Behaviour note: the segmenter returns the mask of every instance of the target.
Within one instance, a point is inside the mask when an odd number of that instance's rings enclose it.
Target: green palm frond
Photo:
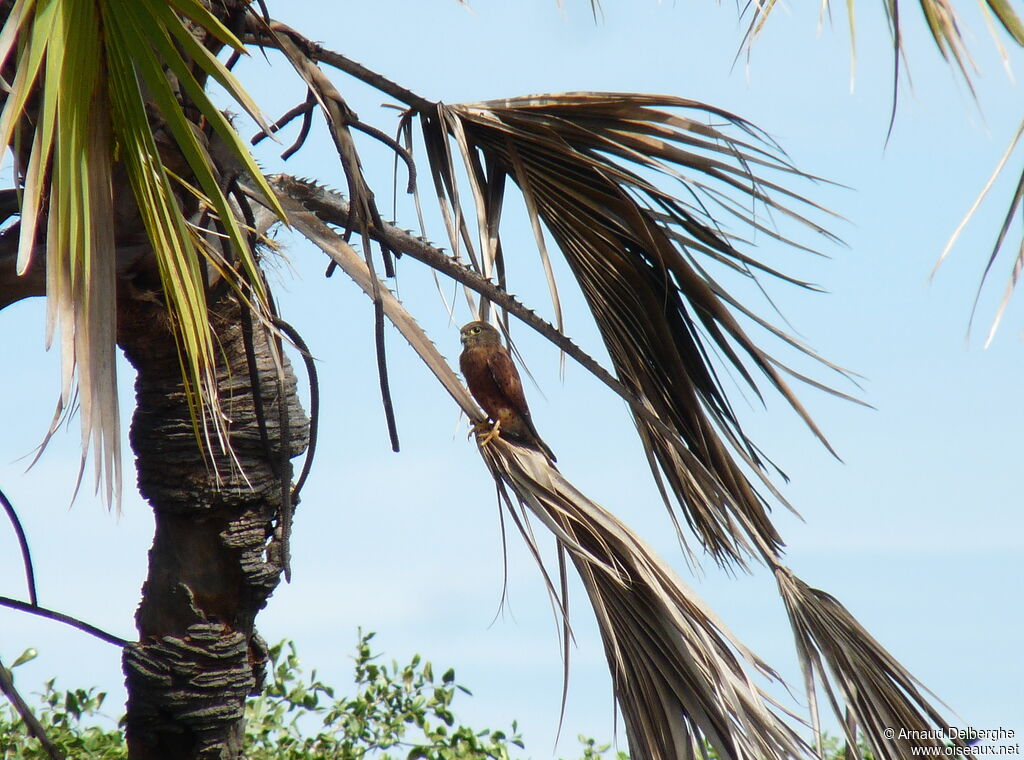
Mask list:
[[[718,561],[744,562],[745,555],[755,553],[745,535],[776,548],[782,543],[767,516],[767,505],[745,472],[762,473],[768,463],[744,433],[723,388],[713,355],[760,396],[757,372],[791,404],[820,438],[824,438],[782,377],[787,369],[746,335],[739,314],[768,325],[732,297],[710,274],[714,264],[753,278],[756,271],[781,274],[738,249],[741,243],[723,227],[727,222],[781,243],[807,248],[776,230],[773,217],[788,218],[831,241],[832,235],[795,208],[824,211],[768,177],[805,176],[792,167],[757,129],[739,117],[697,102],[674,97],[607,93],[572,93],[438,107],[434,113],[419,112],[426,149],[456,252],[464,244],[483,273],[494,272],[501,249],[498,227],[507,178],[522,190],[532,225],[548,229],[580,285],[621,382],[663,425],[635,414],[637,426],[656,475],[662,475],[702,543]],[[456,150],[466,167],[481,233],[480,253],[471,245],[459,199],[459,178],[454,168]],[[657,173],[681,182],[683,201],[654,183]],[[772,332],[814,357],[812,351],[773,326]]]
[[[77,368],[82,419],[83,457],[92,445],[98,474],[104,478],[108,503],[119,502],[120,458],[114,358],[116,341],[115,248],[111,225],[112,195],[111,126],[103,108],[104,69],[99,57],[99,15],[94,4],[22,3],[15,6],[2,35],[4,46],[0,56],[5,61],[17,45],[17,71],[0,118],[0,145],[31,145],[26,168],[22,168],[24,187],[18,269],[21,274],[30,266],[38,222],[45,221],[47,245],[46,272],[48,298],[47,345],[59,329],[62,357],[62,408],[72,403],[74,373]],[[43,79],[31,129],[21,120],[38,79]]]
[[[14,56],[16,71],[0,120],[0,144],[15,147],[23,190],[19,271],[24,272],[31,262],[39,223],[45,219],[49,335],[59,326],[64,370],[62,404],[69,404],[75,370],[81,392],[83,447],[92,439],[110,503],[119,501],[119,440],[114,362],[116,335],[116,230],[113,225],[112,175],[115,159],[125,168],[159,268],[169,315],[178,341],[184,375],[197,426],[211,422],[220,431],[213,371],[214,345],[205,304],[206,274],[203,258],[260,310],[266,296],[248,238],[228,200],[211,154],[210,141],[221,141],[251,174],[272,208],[277,202],[255,164],[223,114],[209,101],[197,79],[197,71],[217,79],[245,110],[262,123],[255,106],[229,72],[183,25],[183,15],[221,42],[241,50],[242,44],[197,0],[96,0],[17,0],[0,35],[0,61]],[[182,209],[182,195],[190,194],[165,165],[156,134],[161,132],[201,191],[196,216],[190,223]],[[231,253],[227,256],[203,241],[196,225],[206,218],[222,231]],[[185,115],[182,100],[201,114],[210,134],[202,132]]]

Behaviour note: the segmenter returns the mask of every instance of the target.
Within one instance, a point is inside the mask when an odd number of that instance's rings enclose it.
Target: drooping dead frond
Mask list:
[[[797,209],[823,210],[779,184],[779,177],[803,175],[786,162],[769,139],[742,118],[694,101],[666,96],[605,93],[567,93],[416,110],[453,248],[469,247],[470,258],[486,276],[501,245],[496,230],[508,178],[522,190],[532,225],[546,228],[572,268],[595,319],[620,380],[664,425],[635,414],[640,436],[656,471],[663,475],[693,529],[716,561],[741,563],[751,551],[745,533],[776,547],[782,543],[767,517],[766,504],[744,472],[743,465],[760,474],[767,462],[742,430],[718,374],[723,367],[737,374],[760,398],[758,372],[787,399],[817,435],[824,439],[781,375],[787,370],[748,336],[736,314],[751,315],[709,273],[715,263],[753,277],[755,268],[775,272],[738,249],[724,225],[739,224],[767,239],[806,248],[775,228],[773,217],[787,218],[831,240],[831,235]],[[479,251],[472,246],[460,199],[456,155],[465,166],[481,232]],[[657,173],[680,182],[682,200],[653,181]],[[777,334],[815,356],[794,339],[777,330]]]
[[[810,587],[785,568],[776,566],[775,574],[794,634],[816,730],[819,724],[816,683],[822,684],[828,700],[851,745],[856,746],[858,728],[877,760],[902,760],[914,756],[950,754],[943,736],[949,723],[924,693],[928,690],[866,631],[840,602],[826,592]],[[957,754],[968,754],[969,750],[958,735],[950,736]]]
[[[510,509],[525,507],[551,531],[578,571],[596,615],[611,672],[616,699],[623,716],[631,756],[643,760],[662,760],[704,757],[706,743],[724,760],[810,757],[811,751],[785,719],[788,714],[755,683],[750,671],[777,681],[777,674],[733,637],[721,621],[646,544],[610,513],[579,492],[543,456],[497,438],[480,449]]]

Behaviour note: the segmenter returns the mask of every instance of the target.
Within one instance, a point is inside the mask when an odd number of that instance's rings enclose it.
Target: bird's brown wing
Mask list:
[[[494,348],[484,347],[474,347],[465,349],[460,357],[460,368],[474,397],[484,410],[493,420],[497,421],[503,409],[509,408],[504,391],[500,388],[495,380],[489,365],[490,354],[494,352]]]
[[[499,391],[503,395],[507,406],[519,414],[529,418],[530,414],[520,377],[512,359],[504,348],[497,347],[488,351],[487,365],[492,378]]]
[[[506,428],[507,432],[518,435],[545,453],[552,461],[556,461],[554,454],[541,438],[533,422],[525,396],[520,376],[511,357],[504,348],[498,348],[489,352],[488,367],[495,384],[502,395],[508,408],[515,412],[517,417],[516,423]]]

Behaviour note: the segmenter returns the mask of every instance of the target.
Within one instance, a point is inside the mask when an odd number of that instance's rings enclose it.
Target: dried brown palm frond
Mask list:
[[[607,93],[570,93],[418,109],[428,159],[454,248],[468,247],[471,261],[487,276],[496,268],[501,252],[499,225],[507,179],[519,186],[540,244],[543,224],[565,257],[589,305],[620,381],[663,425],[635,413],[638,430],[656,475],[667,483],[691,527],[716,561],[742,564],[752,552],[748,536],[777,548],[782,544],[768,517],[766,503],[746,474],[750,470],[762,477],[768,463],[743,430],[718,376],[723,370],[737,374],[760,397],[759,373],[785,398],[824,442],[824,438],[782,377],[787,369],[749,337],[739,320],[753,315],[708,274],[713,261],[753,277],[757,268],[774,275],[777,271],[739,250],[725,224],[740,225],[771,240],[807,248],[774,227],[774,217],[788,218],[831,241],[833,237],[803,213],[825,211],[781,185],[783,177],[809,178],[792,167],[768,138],[740,117],[695,101],[666,96]],[[481,243],[474,247],[460,202],[458,162],[465,166],[476,213]],[[677,198],[653,181],[658,173],[680,181],[684,199]],[[769,328],[815,358],[813,352],[777,328]]]
[[[723,760],[751,758],[809,758],[809,749],[785,720],[785,713],[753,682],[749,669],[774,679],[775,673],[734,638],[708,607],[634,534],[615,517],[580,493],[542,456],[498,438],[480,450],[518,524],[524,525],[512,501],[525,506],[550,529],[578,569],[596,614],[612,672],[632,756],[642,760],[704,757],[706,740]],[[381,282],[374,283],[364,259],[338,234],[294,200],[283,199],[290,224],[333,259],[371,298],[379,298],[385,313],[473,421],[484,417],[451,368],[416,323]],[[539,555],[527,528],[523,532],[538,559]],[[556,606],[564,612],[567,603],[563,595]]]
[[[538,453],[496,438],[481,453],[535,558],[540,558],[524,508],[550,530],[558,542],[560,561],[566,552],[582,579],[599,624],[631,752],[636,757],[664,760],[702,757],[705,740],[723,757],[800,758],[813,755],[787,722],[788,712],[768,698],[747,673],[775,678],[774,672],[736,640],[716,617],[637,536],[606,510],[585,497]],[[902,727],[915,732],[946,725],[937,709],[927,701],[919,684],[832,596],[808,587],[781,564],[768,545],[759,542],[758,549],[775,572],[792,625],[806,680],[814,728],[818,729],[817,682],[823,684],[830,704],[854,740],[858,727],[879,759],[908,757],[906,736],[886,737],[886,728]],[[470,419],[479,422],[484,416],[435,346],[383,283],[376,282],[363,257],[316,215],[328,213],[324,197],[308,207],[284,192],[293,185],[274,179],[291,225],[327,253],[372,298],[379,297],[383,310]],[[557,611],[564,614],[568,607],[563,564],[555,581],[545,572]],[[387,235],[395,250],[413,251],[397,231],[376,230]]]
[[[775,571],[798,643],[817,729],[816,684],[820,681],[852,740],[859,729],[882,758],[901,757],[906,740],[884,735],[887,728],[943,726],[940,714],[922,695],[915,680],[831,597],[800,582],[780,563],[778,537],[742,467],[757,471],[762,461],[733,416],[710,358],[715,351],[756,390],[752,364],[806,416],[783,382],[776,362],[746,336],[734,314],[744,315],[810,354],[799,343],[753,314],[711,277],[709,260],[749,274],[756,269],[802,284],[739,250],[739,239],[719,224],[727,216],[788,243],[794,243],[733,199],[736,192],[769,211],[819,228],[773,199],[799,206],[804,200],[759,175],[796,172],[752,126],[733,116],[681,99],[589,93],[457,106],[429,104],[416,97],[403,128],[411,132],[411,114],[421,116],[432,174],[454,248],[468,247],[470,261],[483,275],[497,274],[497,286],[432,246],[384,223],[368,229],[369,236],[430,265],[499,305],[562,347],[573,345],[504,290],[499,220],[508,178],[521,188],[535,233],[546,226],[582,284],[622,382],[605,382],[629,400],[656,473],[664,470],[700,537],[718,558],[742,562],[741,551],[760,557]],[[711,611],[626,526],[578,491],[538,453],[498,439],[482,448],[483,457],[535,558],[541,559],[527,517],[534,515],[558,541],[559,573],[545,574],[557,611],[567,612],[565,555],[577,568],[597,618],[633,756],[664,760],[706,757],[709,743],[722,758],[801,758],[813,754],[788,721],[794,717],[767,696],[751,675],[774,678],[774,672],[733,638]],[[334,193],[311,183],[280,177],[274,180],[291,223],[351,276],[405,337],[473,423],[484,417],[444,358],[362,257],[324,221],[344,225],[352,207]],[[474,248],[461,206],[456,154],[467,169],[481,243]],[[726,126],[747,136],[741,140],[664,108],[688,108],[715,115]],[[690,201],[677,200],[647,179],[653,169],[682,180]],[[600,366],[574,357],[600,377]]]
[[[705,741],[722,757],[809,757],[811,752],[787,721],[787,712],[769,698],[748,673],[774,678],[773,672],[731,636],[722,624],[641,541],[613,516],[586,498],[540,456],[499,439],[483,448],[483,456],[535,557],[541,557],[522,508],[543,522],[559,543],[560,572],[546,575],[557,611],[566,612],[564,555],[576,566],[598,620],[633,755],[660,760],[705,756]],[[590,145],[565,143],[565,134],[597,134],[599,125],[580,126],[580,113],[552,116],[552,97],[536,119],[475,109],[482,126],[438,106],[435,117],[459,122],[427,134],[439,192],[454,238],[468,245],[468,226],[460,218],[454,158],[447,153],[452,133],[471,172],[478,219],[485,243],[473,257],[481,270],[501,248],[497,236],[505,178],[529,187],[531,213],[548,227],[576,270],[603,266],[621,276],[626,285],[597,280],[588,299],[608,302],[606,314],[622,311],[625,328],[613,322],[610,329],[643,334],[633,323],[649,308],[655,325],[667,306],[685,310],[693,292],[699,296],[690,323],[677,315],[695,347],[700,324],[742,374],[738,353],[726,353],[723,330],[766,374],[774,365],[738,329],[727,309],[747,313],[698,263],[696,252],[747,270],[753,265],[715,225],[701,226],[703,209],[674,202],[633,171],[611,165]],[[900,757],[906,740],[884,736],[890,725],[918,726],[943,725],[939,713],[922,695],[915,680],[831,597],[806,587],[780,564],[776,535],[764,514],[765,526],[751,525],[751,512],[732,506],[735,493],[684,438],[686,414],[674,414],[671,385],[688,388],[698,403],[680,407],[703,421],[706,411],[689,378],[692,367],[676,357],[673,375],[655,363],[666,350],[656,342],[633,349],[656,365],[645,376],[627,361],[615,365],[629,394],[651,414],[636,413],[641,433],[660,437],[677,477],[684,478],[711,505],[697,504],[697,517],[774,568],[790,615],[817,725],[816,683],[823,683],[831,704],[852,735],[860,730],[882,758]],[[429,339],[348,243],[322,220],[346,220],[349,206],[322,188],[280,178],[275,181],[292,225],[322,249],[378,304],[473,422],[483,415]],[[436,250],[415,255],[508,309],[535,328],[531,315],[485,280],[457,276],[458,263]],[[384,224],[369,233],[399,251],[431,247]],[[740,165],[791,169],[748,146]],[[706,424],[734,445],[739,433],[710,413]],[[722,393],[704,349],[692,348],[715,393]],[[635,275],[634,261],[661,272],[654,286]],[[665,201],[652,208],[623,199],[632,191]],[[625,297],[636,291],[659,294],[629,309]],[[559,191],[578,205],[578,217],[556,227],[559,216],[574,213]],[[622,106],[611,98],[600,107],[648,110],[649,103]]]
[[[900,760],[933,752],[937,755],[950,754],[942,737],[950,724],[926,695],[931,693],[901,664],[872,637],[837,599],[823,591],[810,587],[785,568],[777,565],[775,573],[795,637],[816,731],[819,726],[816,683],[820,683],[839,722],[843,725],[850,746],[857,746],[858,728],[877,760]],[[970,751],[959,737],[952,736],[957,754],[966,754]]]
[[[515,514],[517,507],[527,509],[556,536],[560,550],[566,551],[579,574],[596,615],[611,672],[616,699],[623,716],[631,756],[643,760],[703,757],[709,744],[722,760],[744,758],[805,758],[812,752],[786,720],[795,717],[776,704],[754,681],[750,671],[777,681],[776,673],[735,639],[713,612],[700,600],[652,550],[616,517],[578,491],[547,459],[528,449],[497,439],[480,448],[508,508]]]

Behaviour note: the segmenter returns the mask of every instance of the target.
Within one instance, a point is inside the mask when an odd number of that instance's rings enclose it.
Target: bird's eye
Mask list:
[[[481,329],[482,328],[477,327],[473,327],[471,331],[473,334],[477,334],[480,333]]]

